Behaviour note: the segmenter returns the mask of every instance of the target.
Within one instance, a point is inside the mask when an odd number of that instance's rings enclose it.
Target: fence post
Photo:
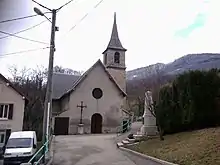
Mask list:
[[[45,153],[48,151],[49,147],[48,148],[49,145],[49,141],[48,143],[49,139],[49,135],[47,134],[46,138],[45,149]]]
[[[46,154],[45,156],[46,148],[44,143],[43,146],[43,157],[42,161],[44,165],[46,161],[45,162],[45,158]]]

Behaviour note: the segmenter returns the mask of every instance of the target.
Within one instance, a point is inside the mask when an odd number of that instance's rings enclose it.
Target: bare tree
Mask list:
[[[80,76],[82,73],[82,71],[76,71],[72,69],[68,68],[65,68],[61,66],[55,66],[54,68],[54,72],[63,73],[72,75],[76,75]]]
[[[11,65],[13,66],[9,66],[8,69],[9,73],[11,74],[13,78],[12,81],[15,81],[13,82],[18,81],[16,79],[18,75],[18,70],[16,65]]]
[[[134,112],[135,116],[142,116],[144,111],[144,101],[143,97],[139,96],[129,96],[127,103],[130,110],[130,111]]]
[[[46,73],[44,68],[30,69],[24,68],[19,71],[18,70],[15,66],[11,66],[8,71],[12,73],[12,82],[15,86],[21,90],[28,99],[29,101],[25,108],[23,129],[26,130],[34,130],[36,131],[39,138],[41,138],[42,131],[43,107],[44,98],[46,85],[44,81]]]

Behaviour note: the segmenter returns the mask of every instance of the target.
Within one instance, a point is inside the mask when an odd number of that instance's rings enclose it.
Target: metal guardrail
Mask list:
[[[47,140],[39,150],[38,148],[38,150],[29,161],[28,164],[32,164],[33,163],[35,165],[39,165],[42,160],[46,155],[49,150],[48,149],[49,144],[50,140]]]
[[[122,121],[122,125],[117,128],[117,136],[119,136],[119,135],[124,133],[130,131],[132,122],[131,121],[130,117],[126,122],[127,123],[123,123]]]

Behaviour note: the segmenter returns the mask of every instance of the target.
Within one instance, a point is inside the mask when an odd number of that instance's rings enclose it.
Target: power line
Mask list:
[[[76,23],[70,28],[68,32],[61,37],[60,37],[59,41],[63,40],[61,39],[63,38],[71,31],[76,28],[76,26],[82,22],[89,14],[91,11],[87,12],[79,21],[76,22],[78,23]],[[100,0],[96,5],[94,5],[93,9],[97,8],[104,0]]]
[[[35,15],[31,15],[22,17],[15,18],[2,21],[0,21],[0,25],[2,23],[5,23],[13,21],[21,20],[33,17],[38,16],[36,13]],[[44,14],[51,13],[49,12],[45,12]]]
[[[96,8],[105,0],[101,0],[93,7]]]
[[[27,31],[39,26],[44,23],[48,21],[46,20],[45,20],[41,22],[28,28],[22,30],[14,33],[10,33],[14,35]],[[12,35],[8,35],[6,36],[0,37],[0,40],[3,39],[10,37]]]
[[[18,54],[26,53],[35,51],[42,50],[50,48],[51,47],[42,47],[44,48],[39,48],[26,50],[22,51],[15,52],[3,54],[0,54],[0,58],[13,55]]]
[[[73,30],[77,25],[78,24],[82,22],[89,14],[91,12],[87,12],[76,24],[72,27],[71,27],[69,31]],[[100,0],[93,8],[94,9],[98,7],[104,0]]]
[[[63,7],[69,4],[75,0],[69,0],[69,1],[58,8],[58,10],[62,9]]]
[[[71,27],[69,31],[66,33],[69,33],[71,31],[79,24],[88,16],[91,11],[89,12],[87,12],[75,25]],[[97,8],[104,0],[100,0],[96,5],[94,5],[93,9]]]
[[[26,53],[35,51],[42,50],[50,48],[50,46],[48,47],[40,48],[27,50],[16,52],[9,53],[5,54],[0,54],[0,58],[7,56],[18,54]],[[70,32],[72,30],[80,23],[88,16],[90,12],[87,12],[73,27],[72,26],[68,32]],[[104,0],[100,0],[93,8],[97,8]],[[27,29],[32,29],[34,27],[38,26],[44,22],[46,21],[44,21],[36,25],[31,28],[31,27]],[[27,30],[26,28],[25,30],[23,30],[15,33],[17,34]],[[68,4],[64,4],[64,5],[68,5],[70,2],[74,1],[73,0],[69,2],[67,2]],[[13,34],[7,33],[7,34],[11,36],[11,35],[16,36]],[[16,37],[22,38],[24,39],[23,37],[17,36]],[[47,12],[45,13],[49,13],[51,12]],[[45,43],[43,44],[47,44],[49,43]],[[31,0],[33,1],[35,0]],[[5,33],[7,32],[3,32]],[[26,39],[28,38],[24,38]],[[33,41],[35,41],[34,39]]]
[[[1,31],[0,32],[1,33],[6,34],[11,36],[25,40],[38,43],[45,44],[49,45],[49,43],[47,43],[39,41],[26,38],[22,37],[9,33]]]
[[[4,23],[8,22],[13,21],[24,19],[34,17],[39,15],[36,14],[34,15],[33,15],[22,17],[12,19],[1,21],[0,23]]]
[[[46,10],[52,11],[52,10],[45,6],[34,0],[32,0],[32,1],[42,7],[48,9]]]

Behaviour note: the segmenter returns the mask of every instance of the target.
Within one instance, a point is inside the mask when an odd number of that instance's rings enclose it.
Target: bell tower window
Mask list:
[[[120,61],[120,53],[118,52],[117,51],[114,55],[114,63],[118,63],[119,65]]]

